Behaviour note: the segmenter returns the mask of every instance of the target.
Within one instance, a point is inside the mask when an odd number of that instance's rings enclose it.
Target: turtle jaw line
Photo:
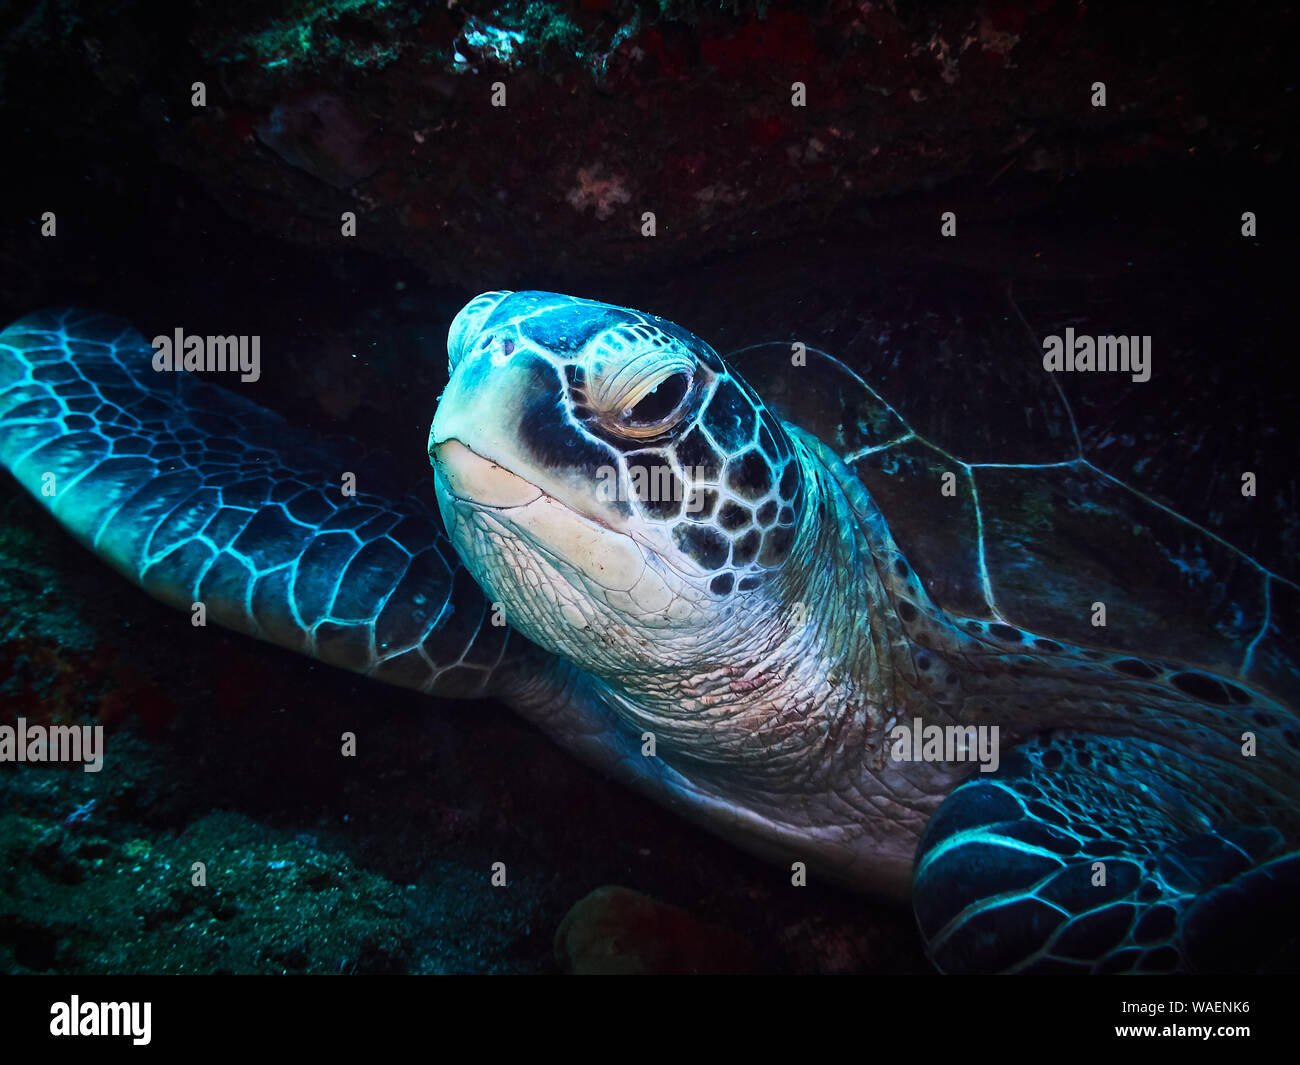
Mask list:
[[[499,461],[482,454],[455,437],[450,437],[433,445],[430,450],[430,457],[449,494],[463,504],[509,517],[509,512],[518,510],[544,499],[564,508],[576,516],[614,535],[631,536],[628,532],[616,528],[604,519],[580,509],[550,493]],[[447,474],[450,467],[459,467],[463,472],[470,463],[481,464],[479,473],[485,473],[495,481],[496,487],[532,492],[527,498],[506,502],[493,502],[457,489],[455,479]],[[468,455],[460,454],[460,449]]]
[[[655,613],[688,593],[688,581],[641,538],[574,507],[451,436],[430,446],[440,507],[449,538],[477,581],[502,603],[511,602],[512,621],[536,642],[574,661],[584,657],[573,647],[554,646],[547,637],[559,620],[585,629],[591,621],[576,612],[554,617],[556,606],[562,614],[575,597],[586,600],[630,596],[646,612]],[[614,603],[605,602],[606,630],[626,634],[637,628],[636,619]],[[548,607],[536,592],[539,586],[553,585]],[[489,528],[496,528],[497,536],[483,536]]]
[[[542,500],[547,500],[606,533],[627,538],[643,550],[651,551],[684,582],[697,582],[700,575],[687,572],[652,543],[637,535],[634,530],[618,528],[602,517],[577,507],[542,488],[495,459],[487,457],[455,437],[448,437],[430,447],[430,459],[448,494],[462,504],[509,519],[513,513]],[[457,460],[457,448],[467,452],[474,462],[482,464],[495,479],[520,482],[517,487],[526,486],[534,493],[528,498],[513,502],[493,503],[457,490],[454,482],[447,474],[447,467]],[[551,553],[545,545],[534,544],[538,548]],[[465,467],[464,456],[460,456],[460,466]]]
[[[479,453],[458,439],[452,437],[431,445],[429,454],[436,476],[440,476],[449,494],[461,502],[487,510],[502,512],[530,504],[545,494],[542,489],[499,462]],[[463,484],[472,478],[476,488],[480,488],[489,476],[498,490],[523,491],[528,497],[510,501],[493,501],[465,493]]]

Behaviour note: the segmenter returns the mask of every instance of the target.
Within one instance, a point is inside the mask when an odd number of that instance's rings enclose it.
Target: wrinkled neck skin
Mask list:
[[[636,731],[652,731],[661,750],[690,761],[700,773],[723,772],[732,788],[738,781],[758,795],[768,791],[784,796],[812,785],[825,785],[842,772],[845,762],[865,762],[869,745],[879,739],[892,672],[887,620],[880,611],[885,593],[864,539],[840,492],[806,451],[800,449],[808,491],[794,550],[786,565],[750,597],[741,597],[713,631],[671,648],[645,669],[605,680],[607,696]]]

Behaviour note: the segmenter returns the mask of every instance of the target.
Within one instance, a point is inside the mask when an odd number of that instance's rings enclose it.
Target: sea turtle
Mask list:
[[[349,457],[228,390],[154,366],[154,348],[123,321],[76,310],[30,315],[0,334],[0,456],[16,478],[79,539],[153,596],[241,631],[381,680],[439,695],[500,697],[581,758],[756,854],[869,891],[911,900],[931,959],[945,971],[1159,970],[1289,966],[1296,948],[1285,908],[1300,881],[1300,721],[1275,697],[1295,680],[1274,599],[1295,583],[1091,464],[1087,435],[1036,358],[997,362],[995,396],[976,348],[936,351],[935,366],[972,375],[967,395],[896,410],[867,380],[898,381],[889,338],[862,325],[838,344],[782,339],[719,356],[703,339],[658,315],[556,293],[492,291],[469,301],[448,330],[449,377],[428,438],[439,513],[417,500],[374,493],[363,476],[348,495]],[[1165,575],[1195,566],[1232,569],[1217,598],[1196,604]],[[946,439],[983,403],[1014,411],[958,451]],[[1252,600],[1225,583],[1254,581]],[[1025,325],[1003,314],[1009,336]]]

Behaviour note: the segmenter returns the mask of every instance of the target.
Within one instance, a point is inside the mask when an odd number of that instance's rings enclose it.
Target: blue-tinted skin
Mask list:
[[[341,494],[350,458],[228,391],[180,374],[154,372],[150,345],[118,319],[71,311],[30,316],[0,334],[0,456],[17,480],[84,544],[152,595],[187,611],[201,601],[212,621],[380,680],[444,696],[500,695],[534,718],[581,756],[663,801],[707,824],[735,815],[722,793],[702,793],[668,761],[641,758],[636,737],[611,715],[594,680],[492,620],[489,605],[448,540],[438,516],[418,501],[376,489],[362,472],[355,496]],[[1295,960],[1289,906],[1300,883],[1294,812],[1277,777],[1259,792],[1273,819],[1213,815],[1219,801],[1165,740],[1059,730],[1025,739],[992,775],[977,775],[949,795],[920,838],[912,894],[921,930],[937,963],[947,970],[1129,970],[1285,968]],[[1237,686],[1193,671],[1134,674],[1133,657],[1079,667],[1076,649],[1056,644],[1048,676],[1075,701],[1087,682],[1061,680],[1082,669],[1108,671],[1096,681],[1156,709],[1200,700],[1212,720],[1240,720],[1260,734],[1274,763],[1294,716]],[[569,312],[529,322],[530,341],[559,353],[636,312],[575,301]],[[1023,633],[984,623],[948,660],[983,669],[1018,655]],[[535,425],[521,424],[541,462],[546,459],[546,412],[563,408],[565,383],[557,376],[536,397]],[[859,486],[844,487],[873,550],[895,550],[880,516]],[[714,438],[725,437],[726,387],[736,389],[737,419],[750,419],[747,394],[725,379],[718,385]],[[890,588],[922,604],[920,626],[934,608],[912,582]],[[702,361],[717,358],[689,334],[676,330]],[[712,564],[708,549],[688,540],[681,550]],[[517,293],[550,304],[565,297]],[[674,445],[690,451],[687,431]]]

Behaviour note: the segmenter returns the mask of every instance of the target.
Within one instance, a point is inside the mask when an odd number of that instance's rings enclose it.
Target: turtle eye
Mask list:
[[[711,379],[709,371],[698,363],[693,353],[679,341],[644,322],[616,326],[595,337],[584,352],[581,367],[575,369],[575,399],[587,418],[609,435],[623,439],[646,440],[671,431],[687,416]]]
[[[657,384],[625,411],[624,420],[629,427],[664,429],[681,407],[690,385],[690,379],[685,372],[676,372]]]
[[[613,404],[611,410],[600,419],[609,431],[624,438],[647,439],[659,436],[675,427],[687,414],[696,391],[692,376],[682,366],[670,366],[634,381],[623,390],[623,398]]]

